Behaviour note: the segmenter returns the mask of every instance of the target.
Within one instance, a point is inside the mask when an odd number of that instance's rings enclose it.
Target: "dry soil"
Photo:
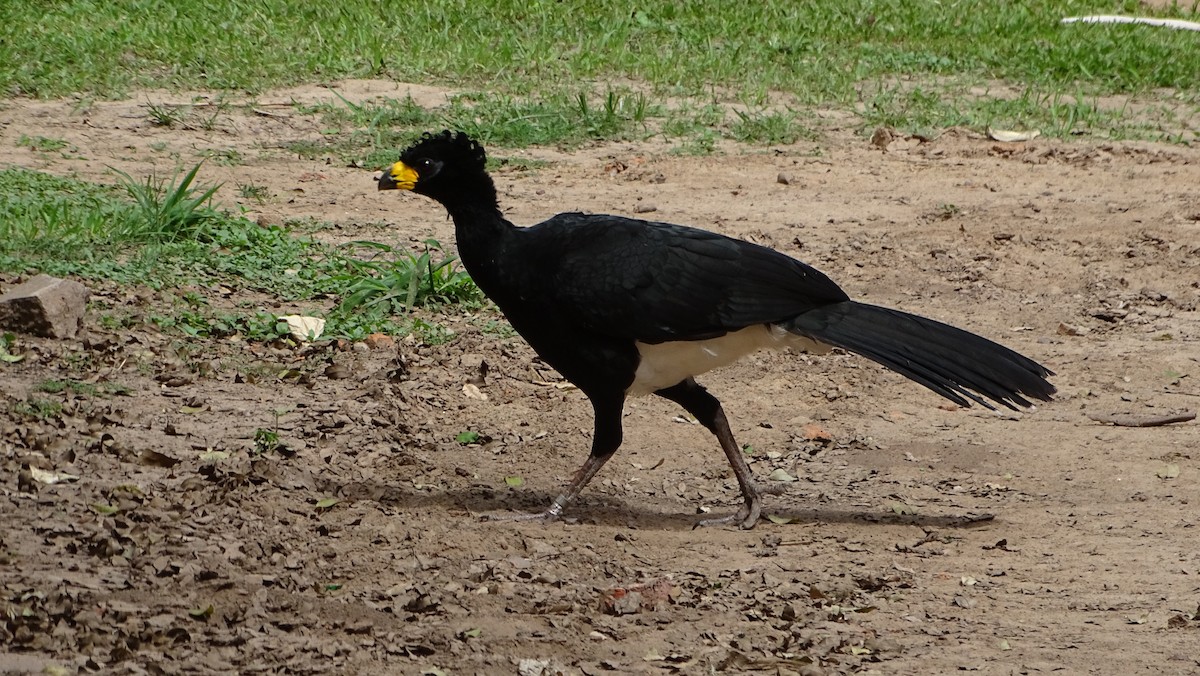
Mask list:
[[[1052,367],[1059,398],[1018,415],[960,408],[856,356],[763,353],[701,380],[722,399],[758,478],[779,488],[757,529],[691,528],[698,515],[735,509],[738,491],[715,440],[668,402],[645,398],[628,402],[625,446],[559,524],[482,522],[479,515],[541,510],[584,458],[591,434],[590,405],[488,315],[434,317],[457,333],[449,343],[321,344],[299,347],[181,339],[143,321],[148,314],[170,312],[169,293],[96,284],[85,336],[73,341],[21,338],[26,360],[0,366],[0,604],[0,669],[39,671],[49,664],[90,673],[593,674],[615,673],[1200,674],[1200,433],[1195,422],[1143,428],[1113,426],[1091,418],[1120,413],[1150,418],[1200,408],[1200,150],[1182,146],[1094,141],[1003,143],[954,129],[933,140],[898,138],[883,150],[849,127],[810,143],[679,158],[657,144],[612,143],[570,152],[530,150],[545,169],[496,172],[503,207],[513,222],[526,225],[563,210],[617,213],[695,225],[769,245],[824,269],[854,297],[951,322],[1009,345]],[[238,183],[267,186],[269,199],[240,205],[265,223],[313,217],[336,225],[317,234],[334,242],[368,238],[399,244],[454,236],[441,208],[418,195],[375,192],[371,171],[288,155],[285,142],[321,138],[322,121],[296,112],[290,101],[337,100],[327,88],[302,88],[259,97],[252,108],[194,108],[190,123],[171,129],[152,126],[144,103],[192,100],[159,91],[114,103],[9,100],[0,105],[0,162],[112,182],[111,166],[136,176],[167,175],[208,155],[200,180],[226,183],[221,194],[232,209]],[[352,100],[412,93],[420,102],[439,103],[442,91],[387,82],[346,82],[337,89]],[[39,382],[68,378],[129,388],[125,394],[38,394]],[[60,401],[63,415],[42,420],[15,412],[31,394]],[[51,154],[17,146],[21,135],[66,139],[71,147]],[[284,449],[253,454],[259,429],[278,430]],[[238,292],[198,288],[214,303],[236,308]],[[34,469],[80,477],[52,485],[29,479]],[[128,319],[129,329],[104,329],[104,314]],[[472,445],[456,440],[467,429],[481,435]]]

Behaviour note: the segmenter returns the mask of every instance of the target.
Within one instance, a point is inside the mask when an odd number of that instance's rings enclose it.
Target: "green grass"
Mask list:
[[[597,97],[585,91],[571,93],[561,92],[530,98],[483,92],[464,93],[453,97],[443,106],[430,109],[422,108],[410,98],[398,99],[385,98],[365,103],[352,103],[339,96],[341,102],[299,107],[301,113],[320,114],[324,128],[321,141],[306,140],[290,143],[287,148],[305,159],[332,156],[349,165],[379,168],[395,160],[397,152],[423,132],[437,127],[463,130],[490,147],[519,148],[536,145],[554,145],[573,147],[592,140],[631,140],[648,136],[648,116],[656,114],[642,94],[610,90]]]
[[[465,305],[477,309],[483,302],[478,289],[436,242],[427,242],[421,251],[411,252],[372,242],[359,242],[336,248],[280,226],[262,227],[242,217],[215,209],[210,201],[221,186],[201,187],[196,183],[201,166],[169,179],[150,177],[139,182],[119,172],[119,186],[102,186],[20,168],[0,169],[0,270],[10,272],[44,272],[160,289],[227,287],[227,293],[256,292],[318,315],[328,315],[327,335],[360,338],[377,331],[400,334],[416,331],[436,342],[446,338],[438,329],[412,314],[419,308]],[[166,331],[206,339],[239,334],[254,340],[273,340],[287,335],[286,327],[271,313],[250,309],[214,308],[202,294],[187,291],[146,319]],[[109,318],[110,325],[128,325],[122,319]]]
[[[1194,33],[1138,26],[1062,25],[1064,16],[1112,12],[1196,19],[1187,6],[1150,11],[1134,0],[1018,2],[984,0],[932,3],[868,0],[780,3],[650,0],[634,4],[607,0],[589,0],[566,7],[556,0],[436,0],[416,5],[357,0],[298,3],[281,0],[214,0],[204,3],[152,3],[145,0],[66,0],[55,3],[5,3],[0,18],[0,91],[39,98],[81,94],[120,98],[148,86],[252,93],[286,85],[351,77],[381,77],[488,93],[450,102],[445,110],[426,111],[403,105],[354,111],[354,127],[369,136],[344,153],[369,165],[378,163],[370,150],[390,147],[389,130],[437,123],[472,131],[494,146],[511,146],[636,136],[661,102],[737,103],[766,113],[752,121],[730,119],[725,137],[756,143],[780,143],[809,136],[806,110],[820,106],[859,111],[865,126],[887,123],[902,129],[1034,125],[1055,136],[1081,131],[1104,135],[1116,124],[1115,136],[1171,136],[1175,114],[1196,114],[1200,68]],[[1165,110],[1104,109],[1097,100],[1121,95],[1187,109],[1182,113]],[[196,124],[187,110],[147,102],[150,119],[165,126]],[[1002,104],[973,92],[1001,84],[1025,93]],[[681,139],[696,150],[711,146],[715,137],[697,132]],[[615,82],[636,82],[638,93],[609,92]],[[764,106],[776,94],[786,96],[786,106]],[[688,123],[665,116],[677,129]]]
[[[322,132],[286,147],[299,156],[374,168],[388,164],[419,132],[446,127],[465,130],[492,148],[492,169],[537,170],[539,161],[504,155],[506,149],[663,137],[681,154],[710,154],[723,142],[780,146],[821,137],[820,108],[852,112],[863,133],[881,125],[930,136],[948,127],[1037,129],[1052,137],[1141,138],[1193,143],[1200,104],[1200,66],[1194,33],[1130,26],[1061,25],[1064,16],[1111,12],[1197,19],[1194,9],[1144,9],[1135,0],[913,3],[894,0],[764,3],[586,0],[567,6],[557,0],[443,0],[403,4],[361,0],[294,2],[282,0],[210,0],[204,3],[66,0],[52,3],[0,3],[0,88],[7,96],[118,98],[149,88],[216,91],[216,101],[143,102],[144,121],[158,127],[212,132],[226,125],[229,97],[296,84],[365,76],[441,85],[453,93],[436,105],[423,106],[408,97],[333,102],[296,109],[321,118]],[[212,206],[221,189],[260,204],[272,196],[264,185],[200,186],[200,166],[179,175],[138,179],[115,172],[116,186],[102,186],[23,169],[0,169],[0,271],[70,275],[156,289],[227,287],[231,293],[260,294],[289,309],[327,316],[327,335],[360,338],[372,332],[416,333],[432,344],[453,336],[415,311],[429,307],[480,308],[479,291],[436,241],[411,249],[361,241],[337,248],[314,239],[319,222],[263,227]],[[186,290],[146,320],[170,333],[200,338],[241,335],[258,341],[287,335],[275,316],[249,305],[232,308]],[[65,139],[22,135],[15,144],[32,153],[78,154]],[[201,153],[212,164],[237,166],[246,160],[237,149],[215,149]],[[126,328],[137,318],[103,314],[105,324]],[[25,402],[29,415],[42,415],[43,405]],[[506,334],[486,321],[483,331]]]
[[[890,74],[927,75],[968,74],[1016,81],[1095,82],[1112,91],[1134,91],[1147,87],[1191,88],[1198,80],[1200,60],[1180,58],[1194,48],[1194,35],[1126,26],[1060,26],[1064,15],[1144,11],[1136,2],[992,2],[983,0],[940,3],[852,0],[817,3],[729,3],[716,0],[622,2],[594,0],[565,9],[557,0],[434,1],[415,5],[356,1],[299,3],[276,0],[214,0],[204,3],[151,3],[146,0],[74,1],[55,3],[6,3],[0,30],[0,82],[6,90],[36,96],[60,96],[81,90],[117,97],[140,87],[183,87],[259,91],[283,84],[349,76],[389,76],[408,81],[463,82],[528,93],[541,83],[629,77],[666,89],[697,95],[712,86],[740,84],[740,93],[769,90],[794,92],[809,101],[849,100],[853,84]],[[1175,8],[1160,14],[1187,15]]]

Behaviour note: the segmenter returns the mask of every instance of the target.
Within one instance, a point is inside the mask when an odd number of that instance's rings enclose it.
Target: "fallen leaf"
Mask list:
[[[340,364],[332,364],[323,371],[325,377],[334,380],[348,378],[352,373],[350,369],[344,365]]]
[[[991,139],[1001,142],[1022,142],[1032,140],[1040,136],[1040,130],[1021,131],[992,129],[988,128],[988,134]]]
[[[855,656],[871,654],[872,652],[869,648],[858,646],[849,646],[849,650],[850,654]]]
[[[164,468],[171,468],[180,462],[179,460],[166,455],[157,451],[150,449],[144,449],[139,456],[140,461],[144,464]]]
[[[59,473],[43,470],[36,467],[30,466],[29,470],[33,480],[43,484],[49,485],[64,482],[76,481],[81,477],[66,473]]]
[[[786,470],[780,468],[772,471],[767,477],[772,481],[791,482],[797,481],[796,477],[789,474]]]
[[[389,335],[381,333],[373,333],[364,338],[364,343],[371,349],[386,349],[394,347],[395,343],[394,339]]]
[[[833,437],[825,428],[815,423],[809,423],[803,426],[803,435],[806,440],[827,442],[832,441]]]
[[[510,487],[516,488],[524,485],[524,481],[523,477],[519,476],[506,476],[504,479],[505,483]]]
[[[310,342],[319,338],[323,331],[326,323],[325,319],[316,317],[296,315],[287,315],[277,317],[286,323],[290,334],[299,342]]]
[[[340,502],[340,499],[330,497],[332,498],[325,498],[318,501],[315,505],[316,509],[321,510],[328,509]]]

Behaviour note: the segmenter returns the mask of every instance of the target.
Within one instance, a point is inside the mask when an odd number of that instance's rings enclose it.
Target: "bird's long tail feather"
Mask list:
[[[940,322],[891,309],[850,301],[846,301],[814,309],[779,325],[790,331],[859,354],[911,379],[961,406],[970,406],[968,399],[994,410],[989,400],[1014,410],[1019,406],[1031,406],[1028,398],[1049,401],[1056,388],[1046,380],[1053,372],[1019,353],[982,337]]]

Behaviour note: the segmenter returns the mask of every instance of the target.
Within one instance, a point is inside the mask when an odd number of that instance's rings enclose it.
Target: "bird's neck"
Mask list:
[[[455,225],[456,242],[461,262],[472,277],[487,293],[488,275],[498,269],[497,258],[506,247],[515,227],[503,217],[497,205],[493,202],[459,203],[447,209]]]
[[[477,175],[466,177],[455,185],[452,193],[431,195],[445,207],[455,225],[456,244],[462,264],[480,288],[491,297],[500,285],[497,275],[501,267],[498,263],[498,258],[507,247],[516,228],[503,217],[499,209],[496,189],[490,177],[483,171]]]

